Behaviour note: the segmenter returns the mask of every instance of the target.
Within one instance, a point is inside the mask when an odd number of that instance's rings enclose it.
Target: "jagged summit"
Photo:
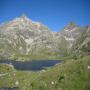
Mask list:
[[[42,30],[45,30],[46,31],[50,29],[45,25],[40,22],[34,21],[30,19],[28,19],[30,18],[26,16],[28,15],[23,14],[22,15],[17,17],[10,21],[2,25],[1,26],[2,29],[5,30],[13,30],[17,28],[17,30],[29,30],[39,32]]]
[[[23,18],[27,18],[27,15],[23,13],[20,17]]]
[[[40,22],[36,21],[34,21],[27,16],[26,14],[23,14],[13,19],[6,23],[1,24],[0,26],[3,30],[5,27],[5,31],[6,29],[10,30],[14,28],[18,28],[18,30],[21,29],[27,29],[28,28],[29,29],[36,30],[40,31],[38,30],[50,30],[47,26]]]
[[[33,21],[25,14],[23,14],[19,17],[17,17],[23,20],[24,21]]]
[[[17,19],[24,22],[32,22],[32,21],[26,14],[22,14],[22,15],[16,18]]]
[[[68,25],[71,26],[77,26],[77,24],[76,23],[71,21]]]
[[[70,50],[73,46],[76,41],[81,37],[83,40],[79,46],[80,46],[79,49],[83,45],[87,44],[87,42],[90,42],[90,27],[86,28],[78,27],[75,23],[71,22],[65,27],[63,31],[59,33],[55,33],[52,31],[46,26],[39,22],[34,22],[28,18],[25,14],[22,14],[21,16],[14,19],[4,24],[0,27],[0,57],[3,58],[9,58],[16,57],[18,53],[18,55],[30,55],[34,54],[41,55],[48,55],[46,54],[50,53],[50,55],[55,55],[51,53],[64,55],[65,53],[65,55],[69,53],[66,51],[70,51]],[[78,44],[74,45],[77,46],[77,45]],[[84,34],[86,35],[83,35]],[[84,36],[86,37],[83,37]]]
[[[75,22],[72,22],[68,23],[68,24],[64,29],[68,30],[66,29],[71,30],[74,28],[78,26]]]

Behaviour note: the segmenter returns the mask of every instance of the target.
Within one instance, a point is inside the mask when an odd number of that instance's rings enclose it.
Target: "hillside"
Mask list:
[[[84,58],[76,60],[71,60],[65,61],[61,64],[59,64],[52,68],[46,69],[48,70],[43,70],[38,72],[26,71],[18,71],[11,67],[7,65],[0,65],[0,88],[5,87],[3,86],[8,87],[15,87],[15,86],[20,88],[20,90],[90,90],[90,57],[84,57]]]
[[[72,22],[71,22],[67,25],[59,32],[55,32],[51,31],[48,27],[39,22],[37,22],[33,21],[26,16],[27,15],[23,15],[21,16],[16,18],[8,22],[4,23],[0,25],[0,59],[24,60],[37,59],[57,59],[69,56],[73,53],[77,52],[78,51],[84,47],[88,48],[87,52],[88,51],[90,50],[88,47],[89,47],[88,43],[90,43],[90,26],[84,27],[79,26]],[[85,52],[85,50],[81,50],[84,52]],[[78,46],[79,45],[81,46]]]

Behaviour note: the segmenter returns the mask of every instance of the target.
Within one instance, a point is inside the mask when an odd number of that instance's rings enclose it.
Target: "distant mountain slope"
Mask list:
[[[75,43],[80,38],[82,38],[82,33],[83,35],[85,31],[86,32],[88,33],[88,37],[90,34],[86,31],[89,29],[85,27],[81,27],[77,25],[72,22],[67,25],[61,32],[56,32],[58,33],[53,32],[46,26],[41,23],[37,22],[35,22],[31,20],[24,15],[21,15],[23,16],[13,19],[13,20],[6,23],[0,25],[0,58],[12,58],[22,55],[20,56],[27,55],[27,56],[34,55],[43,55],[41,54],[48,56],[67,56],[69,54],[72,47],[72,46],[74,47],[73,43],[76,47],[78,43]],[[86,36],[87,38],[87,34],[85,34]],[[87,41],[90,42],[90,40]]]
[[[76,54],[80,54],[83,55],[90,54],[90,26],[88,26],[87,25],[86,30],[83,31],[79,37],[74,43],[72,47],[72,51]]]

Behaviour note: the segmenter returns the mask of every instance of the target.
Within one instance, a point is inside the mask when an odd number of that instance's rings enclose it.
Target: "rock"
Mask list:
[[[51,84],[54,85],[55,84],[52,80]]]
[[[0,58],[7,59],[14,59],[18,60],[18,59],[22,60],[26,59],[25,60],[29,58],[28,56],[32,55],[33,54],[38,55],[42,54],[50,56],[49,55],[55,56],[59,55],[63,56],[69,53],[71,52],[69,52],[72,48],[73,47],[75,48],[77,46],[78,49],[84,45],[86,45],[89,41],[90,43],[90,28],[88,27],[81,27],[77,25],[72,22],[65,27],[61,32],[55,32],[51,31],[48,27],[39,22],[35,22],[28,18],[27,16],[23,15],[20,17],[18,17],[4,24],[1,24],[0,27]],[[79,42],[77,42],[80,37],[83,38],[83,42],[77,43]],[[73,50],[71,51],[77,51],[75,50],[77,49]],[[25,54],[27,56],[24,58]],[[84,36],[86,37],[81,37]],[[79,43],[79,48],[78,46]],[[76,42],[76,44],[74,43]],[[85,35],[82,35],[83,34]],[[75,47],[74,45],[75,44]]]
[[[16,81],[15,84],[17,87],[19,85],[19,81]]]
[[[90,69],[90,66],[88,64],[88,69]]]
[[[8,73],[2,73],[4,74],[0,74],[0,77],[8,75]]]

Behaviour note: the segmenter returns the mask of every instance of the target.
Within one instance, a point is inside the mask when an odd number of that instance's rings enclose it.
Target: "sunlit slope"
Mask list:
[[[48,70],[43,70],[38,72],[24,71],[17,71],[11,67],[7,65],[0,65],[0,88],[3,87],[13,87],[17,86],[21,89],[19,90],[27,90],[25,89],[32,90],[89,90],[90,88],[90,57],[86,57],[78,60],[71,60],[65,61],[61,64],[55,66],[55,67],[47,69]]]

